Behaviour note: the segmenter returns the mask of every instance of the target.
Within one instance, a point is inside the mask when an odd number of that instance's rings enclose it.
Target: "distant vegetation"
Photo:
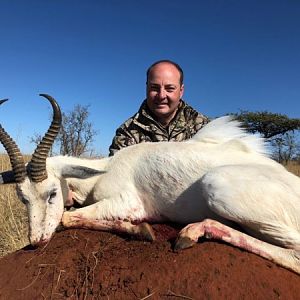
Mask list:
[[[62,123],[60,131],[56,139],[53,147],[50,152],[50,155],[66,155],[78,157],[83,156],[94,156],[96,151],[92,148],[92,144],[94,139],[97,134],[96,130],[94,130],[93,125],[89,120],[89,106],[84,106],[77,104],[73,109],[73,110],[67,113],[62,113]],[[37,145],[41,140],[44,133],[36,133],[32,138],[31,136],[30,142]]]
[[[287,162],[293,160],[300,161],[300,143],[299,139],[300,123],[300,119],[290,118],[282,114],[272,113],[267,111],[257,112],[241,111],[240,113],[234,114],[238,120],[242,122],[246,130],[252,133],[259,133],[263,137],[264,137],[271,147],[273,159],[281,163],[287,164]]]

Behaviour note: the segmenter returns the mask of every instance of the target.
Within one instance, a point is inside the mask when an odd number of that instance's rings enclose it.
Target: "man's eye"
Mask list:
[[[149,88],[153,91],[157,91],[156,92],[160,90],[159,87],[154,87],[156,86]]]
[[[166,90],[170,92],[176,90],[177,87],[172,85],[169,85],[165,87]]]

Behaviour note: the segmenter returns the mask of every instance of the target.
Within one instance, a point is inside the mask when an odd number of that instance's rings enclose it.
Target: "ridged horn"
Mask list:
[[[47,177],[46,163],[46,159],[57,135],[59,132],[61,126],[62,120],[61,112],[60,108],[55,99],[50,96],[46,94],[40,94],[40,96],[44,97],[51,103],[53,111],[53,118],[50,126],[48,130],[39,144],[35,150],[33,154],[30,162],[30,166],[29,170],[31,178],[33,182],[40,182],[46,179]]]
[[[4,172],[4,173],[0,175],[1,177],[1,182],[4,183],[11,183],[13,182],[20,183],[24,181],[26,173],[26,170],[24,160],[22,155],[17,145],[14,141],[4,129],[0,123],[0,140],[3,146],[7,152],[8,153],[14,176],[10,176],[11,172],[12,171]],[[0,100],[0,105],[8,100],[9,99],[2,99],[4,100]]]

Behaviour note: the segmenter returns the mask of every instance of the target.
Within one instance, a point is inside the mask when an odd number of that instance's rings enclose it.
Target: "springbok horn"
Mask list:
[[[8,171],[1,173],[0,178],[0,182],[3,183],[11,183],[13,182],[20,183],[24,181],[26,173],[26,170],[24,160],[22,155],[17,145],[14,141],[8,134],[0,124],[0,140],[5,149],[9,155],[10,161],[13,171]],[[9,99],[2,99],[4,100],[0,100],[0,105],[8,100]]]
[[[39,94],[44,97],[51,103],[53,110],[53,119],[49,128],[45,135],[33,153],[32,158],[30,164],[30,168],[29,170],[31,178],[33,182],[40,182],[46,179],[47,177],[46,163],[46,159],[53,144],[56,137],[59,132],[61,126],[62,120],[61,112],[60,108],[55,99],[50,96],[46,94]]]

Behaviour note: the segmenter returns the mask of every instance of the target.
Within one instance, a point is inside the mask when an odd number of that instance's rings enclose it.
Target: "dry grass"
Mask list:
[[[27,236],[28,227],[28,223],[26,211],[25,206],[21,203],[16,194],[14,185],[0,185],[0,257],[17,250],[23,247],[29,243]],[[10,165],[9,160],[7,155],[0,154],[0,171],[10,169]],[[295,162],[291,162],[287,164],[286,168],[290,171],[299,176],[300,176],[300,163]],[[29,160],[31,156],[26,156],[25,160]]]
[[[25,207],[17,197],[15,190],[15,185],[10,184],[8,185],[0,185],[0,257],[23,247],[28,244],[28,240],[27,236],[28,226],[27,216]],[[6,170],[11,169],[9,160],[7,155],[0,155],[0,170]]]
[[[290,161],[292,162],[288,162],[288,163],[285,167],[291,172],[300,177],[300,162]]]

